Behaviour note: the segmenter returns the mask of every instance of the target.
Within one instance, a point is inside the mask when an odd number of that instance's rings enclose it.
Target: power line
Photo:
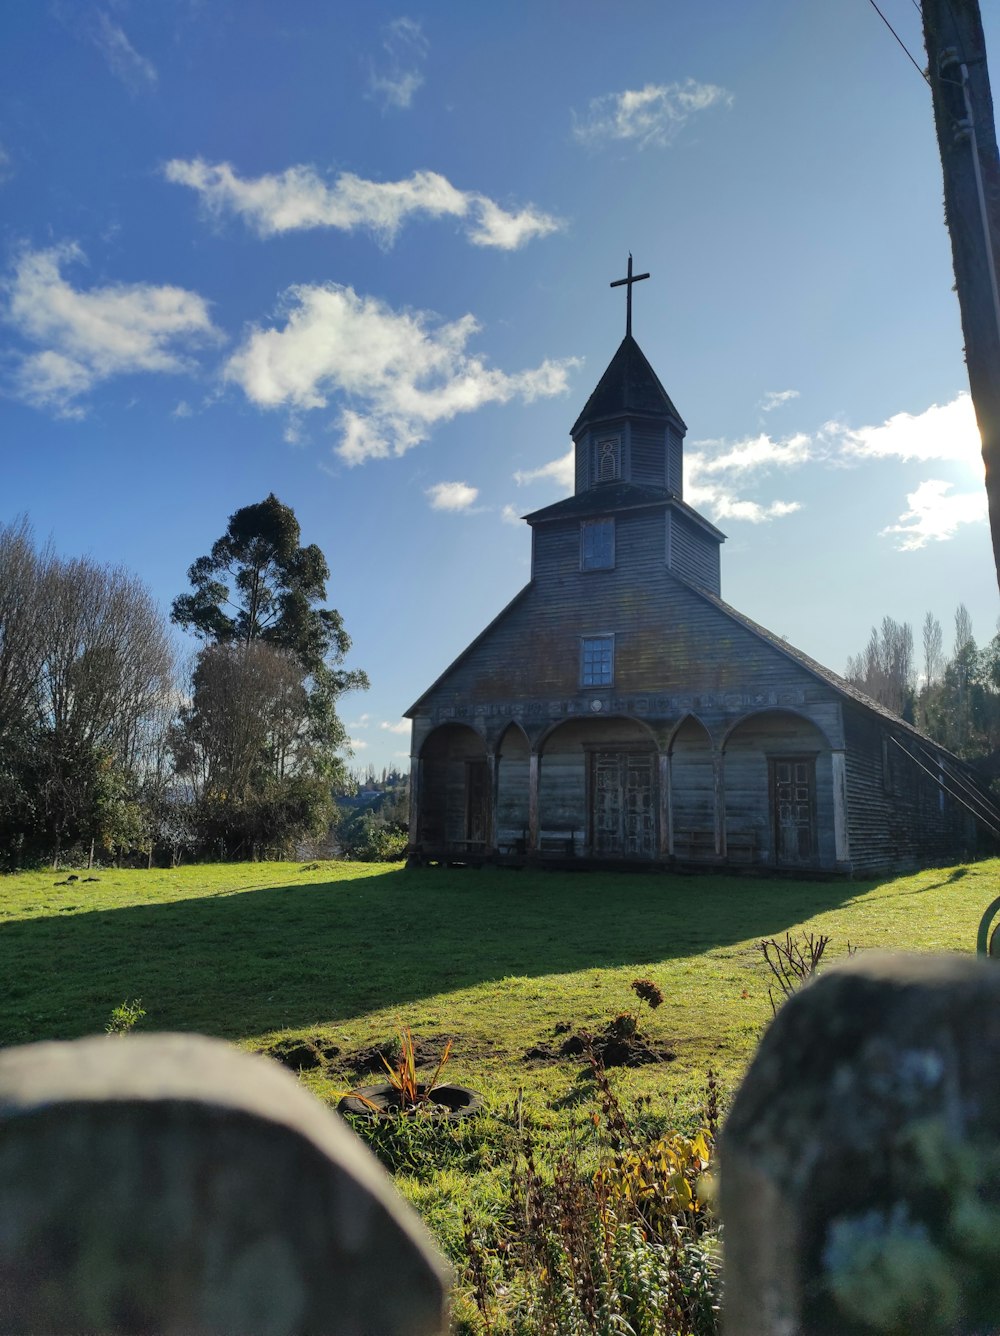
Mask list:
[[[930,81],[927,75],[914,58],[904,43],[881,10],[875,0],[870,0],[871,5],[882,20],[923,80],[930,85]]]

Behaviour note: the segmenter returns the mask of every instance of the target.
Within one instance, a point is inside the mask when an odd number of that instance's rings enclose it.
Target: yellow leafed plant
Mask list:
[[[596,1176],[598,1185],[603,1191],[609,1206],[628,1203],[640,1214],[648,1226],[658,1234],[663,1234],[673,1216],[701,1213],[706,1203],[698,1197],[698,1180],[709,1169],[710,1143],[708,1131],[703,1128],[691,1138],[675,1131],[641,1149],[621,1153],[612,1164],[602,1167]]]

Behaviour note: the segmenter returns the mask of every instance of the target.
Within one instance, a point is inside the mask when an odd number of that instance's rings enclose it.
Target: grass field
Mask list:
[[[875,883],[421,868],[350,864],[204,865],[165,871],[98,871],[98,881],[57,885],[67,873],[32,873],[0,878],[0,1044],[100,1033],[117,1003],[139,998],[147,1013],[142,1030],[197,1030],[265,1051],[289,1036],[310,1036],[336,1054],[300,1077],[317,1095],[330,1100],[365,1076],[352,1061],[359,1050],[388,1040],[405,1024],[430,1048],[455,1039],[447,1077],[484,1092],[491,1111],[478,1132],[457,1133],[448,1144],[375,1146],[452,1255],[461,1259],[461,1208],[500,1209],[510,1107],[550,1143],[578,1143],[593,1116],[593,1086],[582,1060],[529,1061],[526,1050],[552,1040],[557,1023],[592,1031],[637,1003],[629,985],[636,976],[651,977],[665,993],[665,1005],[641,1017],[649,1041],[672,1050],[676,1060],[613,1073],[614,1086],[626,1103],[647,1095],[661,1126],[694,1126],[708,1068],[718,1072],[724,1097],[739,1079],[771,1014],[766,967],[755,944],[761,938],[808,931],[831,935],[831,961],[852,945],[862,949],[973,951],[979,916],[1000,890],[1000,859]]]

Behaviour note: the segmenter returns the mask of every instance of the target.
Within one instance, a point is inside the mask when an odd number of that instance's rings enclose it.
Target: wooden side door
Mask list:
[[[812,860],[815,856],[816,838],[815,757],[771,757],[769,763],[775,859],[778,864],[801,864]]]
[[[466,761],[466,838],[469,842],[485,844],[487,839],[489,791],[487,763],[484,758]]]
[[[633,753],[622,756],[622,766],[624,781],[624,848],[627,856],[643,858],[652,857],[656,848],[656,790],[654,764],[654,757],[648,754]]]
[[[622,827],[622,790],[620,757],[618,753],[595,752],[592,757],[592,845],[594,853],[599,856],[620,856],[623,850]]]

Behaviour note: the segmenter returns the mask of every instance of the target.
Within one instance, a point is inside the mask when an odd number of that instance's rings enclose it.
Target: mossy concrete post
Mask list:
[[[1000,965],[965,956],[893,956],[870,953],[831,969],[788,1001],[770,1027],[735,1099],[720,1143],[720,1204],[724,1230],[725,1274],[724,1330],[728,1336],[855,1336],[871,1333],[973,1333],[1000,1329]]]
[[[0,1331],[41,1333],[249,1333],[282,1336],[305,1332],[366,1336],[435,1336],[445,1330],[446,1270],[419,1221],[354,1134],[275,1063],[201,1036],[159,1035],[37,1044],[0,1053]]]

